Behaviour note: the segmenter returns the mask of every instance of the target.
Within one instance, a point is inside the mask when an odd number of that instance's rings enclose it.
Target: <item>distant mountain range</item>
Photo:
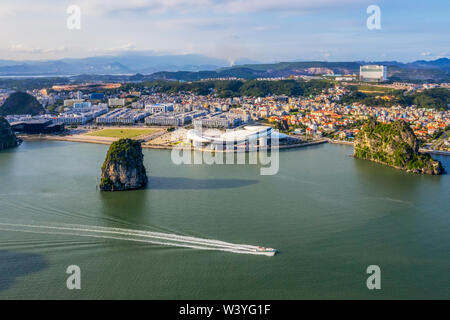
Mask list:
[[[78,59],[67,59],[43,61],[22,61],[0,60],[0,75],[6,76],[23,75],[68,75],[91,74],[133,74],[138,73],[149,74],[161,71],[186,71],[215,70],[218,68],[229,66],[228,61],[195,54],[177,55],[153,55],[129,54],[128,55],[91,57]]]
[[[388,66],[388,78],[397,81],[439,81],[450,82],[450,59],[444,58],[429,61],[421,60],[408,63],[403,63],[395,61],[385,61],[369,62],[365,61],[345,62],[312,61],[292,62],[285,62],[262,64],[246,59],[236,61],[234,66],[230,67],[228,61],[196,54],[176,55],[156,55],[128,54],[116,56],[103,56],[78,59],[67,59],[44,61],[22,61],[0,60],[0,75],[5,76],[61,75],[131,75],[138,74],[137,77],[143,79],[166,79],[190,81],[208,78],[235,77],[249,79],[260,77],[279,77],[292,75],[347,74],[359,74],[359,67],[364,64],[380,64]]]
[[[350,74],[359,74],[360,66],[366,64],[379,64],[387,66],[388,74],[388,79],[395,81],[423,81],[450,82],[450,59],[444,58],[432,61],[417,61],[409,63],[404,63],[393,61],[369,62],[360,61],[358,62],[335,62],[317,61],[295,62],[284,62],[269,64],[251,64],[237,65],[230,67],[220,68],[214,71],[206,71],[190,72],[186,71],[170,72],[169,71],[157,72],[145,77],[153,79],[167,79],[191,81],[208,78],[215,78],[234,77],[248,79],[252,79],[260,77],[284,77],[292,75],[312,75],[335,74],[347,75]]]

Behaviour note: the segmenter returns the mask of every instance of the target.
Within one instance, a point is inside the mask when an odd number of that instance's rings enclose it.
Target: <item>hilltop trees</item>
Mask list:
[[[45,112],[45,110],[41,104],[36,100],[36,98],[24,92],[15,92],[8,97],[0,108],[0,115],[6,116],[7,115],[28,114],[33,115],[37,115]]]

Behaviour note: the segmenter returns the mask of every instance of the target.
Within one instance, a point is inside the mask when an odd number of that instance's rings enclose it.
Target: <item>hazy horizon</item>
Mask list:
[[[43,0],[38,2],[29,0],[3,0],[0,6],[0,25],[5,31],[0,36],[0,59],[20,61],[31,60],[56,60],[66,58],[81,58],[134,53],[138,54],[169,55],[198,54],[225,60],[230,64],[242,58],[265,63],[284,61],[394,61],[409,62],[419,60],[432,60],[449,56],[450,49],[449,22],[447,15],[450,5],[449,1],[437,0],[430,4],[418,0],[406,1],[343,0],[339,1],[325,0],[173,0],[169,1],[157,0],[70,0]],[[381,29],[369,30],[365,24],[368,18],[367,7],[373,4],[379,5],[381,14]],[[67,26],[67,7],[77,5],[81,10],[81,29],[69,30]]]
[[[199,53],[174,54],[168,53],[150,53],[143,51],[135,51],[131,53],[105,54],[94,55],[78,57],[72,57],[70,56],[58,58],[52,58],[44,59],[46,58],[28,59],[0,59],[2,61],[10,61],[20,63],[33,62],[37,63],[39,62],[86,59],[97,58],[105,58],[109,57],[113,58],[137,56],[142,57],[161,57],[170,56],[179,57],[193,55],[203,56],[206,58],[221,60],[226,63],[228,61],[225,59],[209,56]],[[360,60],[347,60],[317,59],[301,59],[281,60],[259,61],[247,58],[248,57],[240,57],[229,66],[237,65],[252,64],[273,64],[287,62],[364,62],[389,62],[410,63],[418,61],[435,61],[441,59],[450,59],[450,58],[446,56],[444,57],[439,57],[433,58],[427,57],[423,57],[413,60],[403,61],[396,59]]]

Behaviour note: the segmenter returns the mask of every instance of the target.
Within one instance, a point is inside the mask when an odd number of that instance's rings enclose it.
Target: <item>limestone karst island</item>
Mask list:
[[[431,155],[419,153],[419,145],[416,136],[410,127],[403,121],[397,121],[391,124],[384,124],[371,120],[362,127],[354,142],[354,157],[372,161],[414,173],[437,175],[442,174],[444,170],[440,162],[432,159]]]
[[[5,150],[3,149],[11,148],[17,146],[18,142],[18,141],[10,125],[6,119],[0,116],[0,150]]]
[[[106,158],[102,167],[102,173],[101,177],[100,190],[105,191],[120,191],[138,189],[145,187],[148,180],[145,167],[143,163],[143,156],[141,144],[139,141],[130,139],[121,139],[112,143],[107,153]]]
[[[186,320],[247,319],[284,319],[309,307],[335,313],[336,305],[326,308],[329,300],[335,300],[350,312],[358,301],[399,300],[399,310],[416,312],[418,300],[450,300],[450,0],[68,0],[0,0],[0,143],[0,296],[15,314],[23,309],[13,300],[143,301],[144,317]],[[94,310],[106,317],[120,309],[102,305]],[[415,308],[405,307],[404,300],[412,300]],[[136,311],[136,305],[119,311]]]

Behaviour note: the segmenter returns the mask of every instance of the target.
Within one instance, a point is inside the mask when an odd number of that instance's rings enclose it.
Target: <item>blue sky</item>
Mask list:
[[[145,52],[157,54],[175,54],[196,53],[226,59],[231,63],[242,57],[263,62],[313,60],[344,61],[367,60],[390,60],[409,61],[421,59],[433,59],[450,56],[450,1],[446,0],[400,0],[370,1],[360,0],[139,0],[2,0],[0,4],[0,59],[31,60],[116,54],[135,52]],[[67,6],[75,4],[81,8],[81,30],[70,30],[66,28]],[[367,7],[374,4],[381,8],[381,30],[370,30],[366,27]]]

